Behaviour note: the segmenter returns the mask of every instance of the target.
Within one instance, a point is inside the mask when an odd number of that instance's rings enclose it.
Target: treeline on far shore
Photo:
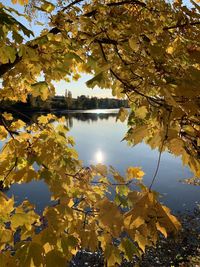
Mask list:
[[[72,98],[71,94],[68,93],[66,96],[55,96],[44,101],[39,97],[35,97],[29,96],[26,103],[18,102],[14,103],[9,101],[5,101],[2,103],[0,103],[2,108],[4,107],[9,109],[9,107],[13,107],[20,110],[40,111],[63,110],[75,110],[98,109],[113,109],[123,107],[128,108],[128,101],[123,99],[122,100],[113,98],[104,98],[90,97],[83,95],[80,96],[76,98]]]
[[[70,98],[69,96],[65,97],[64,98],[62,101],[56,99],[62,97],[56,97],[53,99],[53,103],[52,103],[55,108],[59,107],[57,108],[65,107],[65,109],[67,104],[67,109],[73,110],[82,109],[110,109],[124,107],[128,107],[128,101],[123,99],[123,100],[112,98],[104,98],[90,97],[83,95],[80,96],[76,98]]]

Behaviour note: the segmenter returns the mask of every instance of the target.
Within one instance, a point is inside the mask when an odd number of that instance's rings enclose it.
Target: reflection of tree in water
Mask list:
[[[70,113],[56,112],[55,115],[59,118],[64,116],[66,119],[68,128],[72,128],[73,126],[73,120],[82,121],[89,123],[96,122],[99,120],[107,120],[111,117],[115,118],[117,117],[117,113],[89,113],[83,112],[75,113],[77,112]],[[47,113],[29,112],[24,113],[26,112],[19,111],[15,109],[10,110],[10,111],[13,115],[14,118],[23,120],[26,124],[31,124],[34,122],[36,122],[38,117],[42,115],[47,115]]]
[[[115,117],[118,115],[115,113],[99,113],[101,114],[93,113],[69,113],[64,115],[66,119],[68,125],[66,125],[70,128],[74,127],[73,126],[73,121],[74,119],[80,121],[89,122],[87,123],[97,122],[99,120],[107,120],[111,117]],[[60,116],[58,115],[57,115],[58,117]],[[63,117],[63,114],[62,115]]]

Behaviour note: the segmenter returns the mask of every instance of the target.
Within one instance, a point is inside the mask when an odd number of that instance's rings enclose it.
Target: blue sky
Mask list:
[[[72,81],[68,83],[64,81],[56,82],[54,83],[56,88],[56,94],[59,95],[64,95],[66,89],[71,91],[74,98],[75,97],[76,97],[83,94],[88,96],[107,97],[112,97],[112,95],[111,90],[107,89],[101,89],[96,86],[94,89],[90,89],[86,86],[85,82],[90,79],[92,78],[92,76],[83,74],[81,78],[77,81]],[[23,17],[16,17],[17,19],[34,32],[35,36],[39,35],[42,28],[41,26],[33,24],[32,22],[31,26]],[[13,5],[11,0],[3,0],[5,1],[0,1],[1,2],[6,5],[11,6],[18,10],[21,13],[25,12],[24,11],[24,7],[18,4],[14,5]],[[191,4],[189,0],[184,0],[186,1],[182,1],[187,5]],[[45,19],[41,17],[40,17],[36,19],[39,21],[43,21]]]

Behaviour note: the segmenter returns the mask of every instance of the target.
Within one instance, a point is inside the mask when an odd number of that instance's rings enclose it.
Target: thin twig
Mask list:
[[[84,1],[85,0],[76,0],[72,2],[65,7],[61,9],[63,10],[60,11],[64,11],[68,9],[69,9],[74,6],[74,5]]]
[[[15,112],[19,114],[25,118],[29,119],[31,121],[37,125],[40,130],[41,130],[45,129],[35,120],[30,116],[26,114],[25,114],[22,112],[21,112],[18,110],[12,107],[8,107],[12,110],[11,111]]]
[[[149,187],[149,189],[150,191],[152,187],[157,176],[158,171],[160,166],[161,157],[163,150],[164,144],[168,137],[169,125],[170,116],[172,111],[170,109],[168,116],[167,122],[166,131],[164,138],[161,145],[159,155],[157,164],[156,169],[154,175],[152,179],[152,181]]]
[[[157,104],[161,106],[163,106],[163,103],[162,103],[154,98],[146,95],[141,92],[134,86],[130,84],[128,84],[120,77],[116,74],[116,71],[115,73],[111,67],[110,69],[109,69],[111,73],[117,80],[121,82],[126,90],[127,91],[135,92],[137,94],[147,99],[148,101],[148,99]],[[103,46],[101,42],[99,42],[99,44],[103,57],[106,62],[108,62],[105,52],[103,48]]]
[[[3,180],[3,184],[5,181],[13,170],[17,167],[18,162],[18,158],[16,156],[14,164],[8,171]]]
[[[7,125],[5,120],[4,119],[2,115],[1,117],[1,121],[4,127],[13,140],[15,140],[14,134],[19,134],[16,132],[11,131]]]
[[[124,183],[108,183],[101,181],[91,181],[91,184],[102,184],[110,186],[125,186],[123,185],[128,186],[129,185],[134,181],[132,180],[129,181]]]

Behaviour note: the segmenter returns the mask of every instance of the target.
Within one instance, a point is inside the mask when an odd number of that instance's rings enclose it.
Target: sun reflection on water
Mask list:
[[[104,156],[101,150],[98,150],[95,154],[95,159],[97,163],[102,163],[104,160]]]

